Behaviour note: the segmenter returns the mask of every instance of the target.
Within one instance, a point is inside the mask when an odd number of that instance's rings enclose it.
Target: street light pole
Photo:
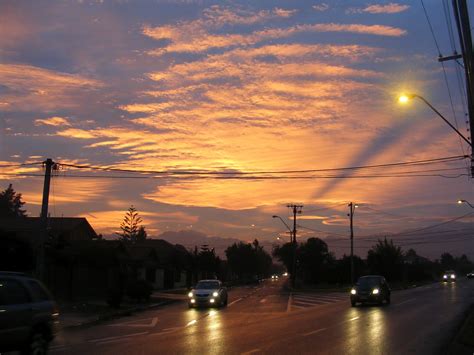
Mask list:
[[[351,284],[354,284],[354,269],[353,250],[353,241],[354,237],[353,224],[353,218],[355,210],[358,206],[359,205],[352,203],[354,202],[350,202],[348,205],[350,212],[348,215],[350,218],[350,257],[351,277]]]
[[[290,243],[292,244],[293,254],[293,262],[291,276],[292,287],[295,288],[296,280],[296,267],[297,269],[296,256],[297,245],[296,236],[297,232],[296,225],[297,225],[296,220],[296,215],[301,213],[303,205],[295,205],[291,204],[286,206],[292,209],[293,215],[293,231],[289,226],[280,216],[274,215],[271,217],[280,219],[282,223],[286,226],[290,233]]]
[[[409,93],[411,94],[404,94],[399,97],[399,102],[406,103],[409,99],[416,98],[420,99],[422,101],[434,112],[451,128],[457,133],[459,137],[465,141],[471,148],[471,176],[474,177],[474,152],[472,149],[472,142],[468,139],[455,127],[436,109],[431,103],[422,96],[417,94]]]
[[[466,203],[468,205],[473,209],[474,209],[474,205],[473,205],[468,201],[463,199],[459,199],[461,200],[458,200],[458,204]]]

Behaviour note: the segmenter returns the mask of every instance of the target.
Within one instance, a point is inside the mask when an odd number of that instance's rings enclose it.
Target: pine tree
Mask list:
[[[120,239],[124,241],[134,242],[141,241],[145,240],[147,236],[145,229],[145,227],[140,225],[142,221],[141,217],[139,217],[138,212],[133,205],[128,209],[120,226],[120,229],[123,231],[120,233],[116,233],[121,237]]]
[[[8,188],[1,192],[0,193],[0,218],[11,218],[26,217],[26,211],[21,208],[26,203],[21,200],[21,193],[16,193],[14,189],[12,188],[12,184],[9,184]]]

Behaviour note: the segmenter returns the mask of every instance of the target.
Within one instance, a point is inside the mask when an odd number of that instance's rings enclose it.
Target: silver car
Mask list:
[[[222,284],[219,280],[202,280],[197,283],[196,287],[191,290],[188,294],[189,299],[188,302],[189,307],[218,307],[227,306],[228,298],[227,290]]]

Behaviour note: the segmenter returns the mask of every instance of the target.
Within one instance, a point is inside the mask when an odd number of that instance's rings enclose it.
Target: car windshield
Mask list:
[[[219,288],[219,282],[215,281],[201,281],[197,283],[196,288],[197,289],[214,289]]]
[[[374,277],[363,277],[365,278],[360,278],[357,283],[357,286],[364,288],[368,288],[378,286],[380,285],[380,278]]]

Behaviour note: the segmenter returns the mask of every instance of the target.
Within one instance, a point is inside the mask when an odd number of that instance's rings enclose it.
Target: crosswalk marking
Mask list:
[[[339,302],[348,299],[347,295],[343,293],[331,293],[325,294],[315,293],[311,294],[307,293],[293,293],[291,297],[291,307],[289,308],[301,309]]]

